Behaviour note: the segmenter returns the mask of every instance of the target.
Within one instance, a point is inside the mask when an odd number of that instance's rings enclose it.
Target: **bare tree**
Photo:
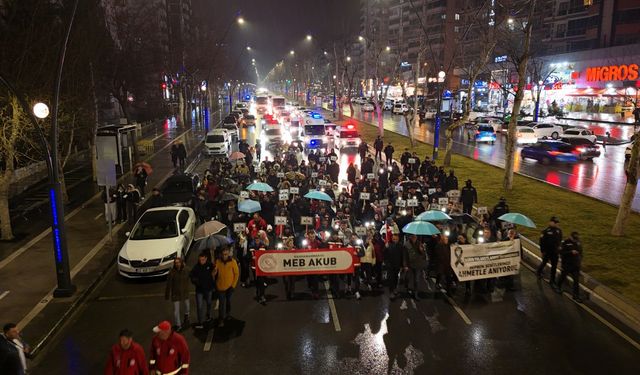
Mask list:
[[[533,97],[534,104],[533,121],[538,121],[540,113],[540,108],[541,94],[544,89],[544,86],[547,81],[556,71],[555,67],[550,67],[547,60],[539,57],[532,57],[529,66],[529,72],[531,79],[531,84],[532,90],[535,86],[536,90],[535,98]]]
[[[631,151],[631,155],[625,170],[627,181],[620,202],[616,219],[610,233],[615,236],[623,236],[631,213],[632,205],[636,192],[639,174],[638,170],[640,162],[640,141],[638,140],[640,137],[640,133],[636,132],[632,138],[633,142]]]

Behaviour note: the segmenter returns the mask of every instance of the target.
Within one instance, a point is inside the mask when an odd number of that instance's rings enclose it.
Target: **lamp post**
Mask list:
[[[435,121],[434,126],[434,145],[432,159],[435,160],[438,158],[439,138],[440,134],[441,116],[441,102],[443,93],[442,90],[442,85],[445,80],[446,74],[443,70],[438,72],[437,83],[438,87],[437,92],[438,97],[437,100],[437,108]]]

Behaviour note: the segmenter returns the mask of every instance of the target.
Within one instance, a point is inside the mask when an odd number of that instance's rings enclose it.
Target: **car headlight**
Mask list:
[[[177,258],[177,252],[175,252],[165,257],[162,260],[163,263],[169,261],[171,261]]]
[[[361,139],[357,139],[356,142],[357,145],[360,145],[361,143]]]
[[[129,265],[129,261],[125,258],[121,256],[118,256],[118,263],[123,264]]]

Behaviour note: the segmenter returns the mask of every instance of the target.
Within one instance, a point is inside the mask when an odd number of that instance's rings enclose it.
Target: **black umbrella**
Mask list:
[[[216,234],[203,239],[196,242],[194,246],[194,250],[199,252],[207,249],[216,248],[232,244],[234,243],[233,239],[229,238],[225,236]]]
[[[224,202],[233,201],[234,201],[238,200],[239,196],[235,194],[229,193],[224,193],[220,200]]]

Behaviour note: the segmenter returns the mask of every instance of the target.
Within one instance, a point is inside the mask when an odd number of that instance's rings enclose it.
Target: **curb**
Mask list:
[[[36,357],[53,337],[74,314],[87,298],[96,288],[99,284],[109,273],[111,269],[116,262],[117,258],[117,253],[110,261],[104,269],[78,296],[64,313],[61,318],[57,319],[51,328],[34,347],[31,353],[32,359]],[[185,169],[185,171],[192,170],[194,165],[196,165],[201,161],[200,152],[201,147],[198,145],[190,150],[188,157],[195,155],[194,158]],[[158,189],[174,173],[170,172],[153,186]],[[172,143],[179,139],[191,130],[189,130],[180,136],[175,138]],[[117,234],[123,225],[122,224],[114,229]],[[94,199],[95,197],[87,201],[85,204]],[[124,175],[120,178],[124,178],[127,175]]]

